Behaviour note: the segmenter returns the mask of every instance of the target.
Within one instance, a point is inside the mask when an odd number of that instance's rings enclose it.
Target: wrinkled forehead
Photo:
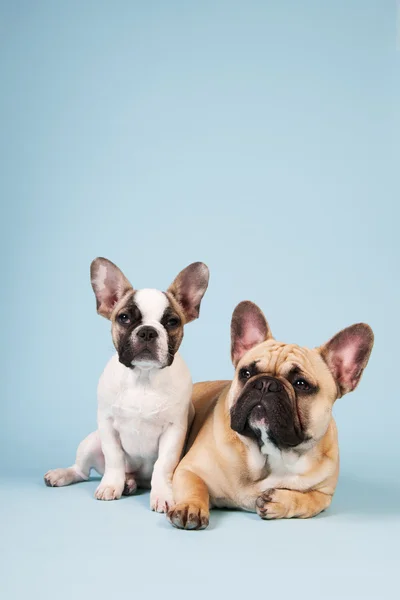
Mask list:
[[[238,365],[239,369],[253,363],[257,364],[257,370],[275,376],[287,376],[295,367],[311,374],[316,372],[323,365],[323,361],[319,356],[317,350],[313,350],[293,344],[287,344],[273,340],[269,340],[255,347],[245,354]]]

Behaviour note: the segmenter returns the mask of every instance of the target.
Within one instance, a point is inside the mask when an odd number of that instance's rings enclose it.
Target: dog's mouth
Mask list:
[[[130,345],[127,346],[119,350],[118,357],[119,355],[119,362],[130,369],[137,367],[143,369],[160,369],[165,367],[161,360],[156,349],[152,349],[146,346],[138,348],[134,348]]]
[[[145,360],[154,358],[154,354],[150,349],[146,348],[145,348],[141,350],[134,356],[134,360],[147,359]]]
[[[306,436],[299,421],[296,408],[293,400],[282,385],[276,386],[276,391],[268,391],[267,386],[263,387],[259,385],[255,388],[250,382],[244,389],[231,410],[231,428],[238,433],[254,439],[260,444],[266,436],[276,446],[283,449],[297,446],[306,440]]]
[[[133,367],[139,367],[143,369],[158,368],[164,368],[156,352],[146,347],[137,352],[132,356],[131,365]]]

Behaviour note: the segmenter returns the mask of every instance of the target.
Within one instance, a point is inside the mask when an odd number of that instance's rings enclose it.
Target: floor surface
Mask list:
[[[398,590],[400,531],[400,485],[387,481],[376,482],[342,475],[334,500],[328,511],[311,520],[261,521],[256,515],[237,511],[213,510],[209,529],[198,532],[179,531],[171,527],[163,516],[150,512],[148,492],[114,502],[99,502],[92,497],[98,481],[94,480],[66,488],[46,488],[39,476],[0,478],[1,511],[0,515],[1,543],[0,581],[7,600],[30,597],[63,599],[133,597],[143,594],[147,597],[202,598],[274,597],[279,598],[395,598]]]

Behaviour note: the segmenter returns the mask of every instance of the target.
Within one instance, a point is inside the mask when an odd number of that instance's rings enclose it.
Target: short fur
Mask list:
[[[275,341],[260,308],[249,302],[243,302],[235,309],[232,319],[232,358],[236,368],[234,380],[198,383],[194,386],[193,397],[196,415],[189,440],[187,453],[175,471],[173,482],[175,506],[168,514],[169,521],[180,529],[204,529],[209,523],[209,507],[232,507],[257,512],[262,519],[269,519],[314,516],[329,506],[338,480],[339,458],[337,431],[331,410],[336,398],[355,388],[367,363],[373,344],[373,332],[366,324],[359,324],[342,331],[321,348],[311,349]],[[232,426],[243,429],[242,433],[235,432]]]
[[[172,503],[171,485],[173,472],[181,456],[188,427],[193,418],[193,407],[191,401],[192,383],[189,371],[178,351],[183,335],[184,325],[199,316],[200,303],[208,284],[208,268],[202,263],[193,263],[179,274],[166,293],[152,289],[134,290],[119,268],[105,258],[97,258],[91,265],[91,279],[98,313],[112,321],[112,337],[117,353],[108,363],[100,379],[98,387],[98,429],[79,444],[75,464],[68,468],[51,470],[44,476],[47,486],[59,487],[88,479],[91,469],[95,469],[103,478],[95,493],[97,500],[113,500],[134,493],[137,487],[151,487],[150,502],[152,510],[164,513]]]

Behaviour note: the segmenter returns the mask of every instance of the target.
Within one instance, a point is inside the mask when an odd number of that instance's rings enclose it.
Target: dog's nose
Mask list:
[[[158,332],[157,331],[154,327],[148,326],[144,326],[138,331],[137,335],[141,341],[146,342],[151,342],[155,340],[158,336]]]
[[[261,392],[267,392],[276,393],[282,391],[282,385],[277,379],[273,378],[265,377],[261,377],[254,381],[253,387],[257,390]]]

